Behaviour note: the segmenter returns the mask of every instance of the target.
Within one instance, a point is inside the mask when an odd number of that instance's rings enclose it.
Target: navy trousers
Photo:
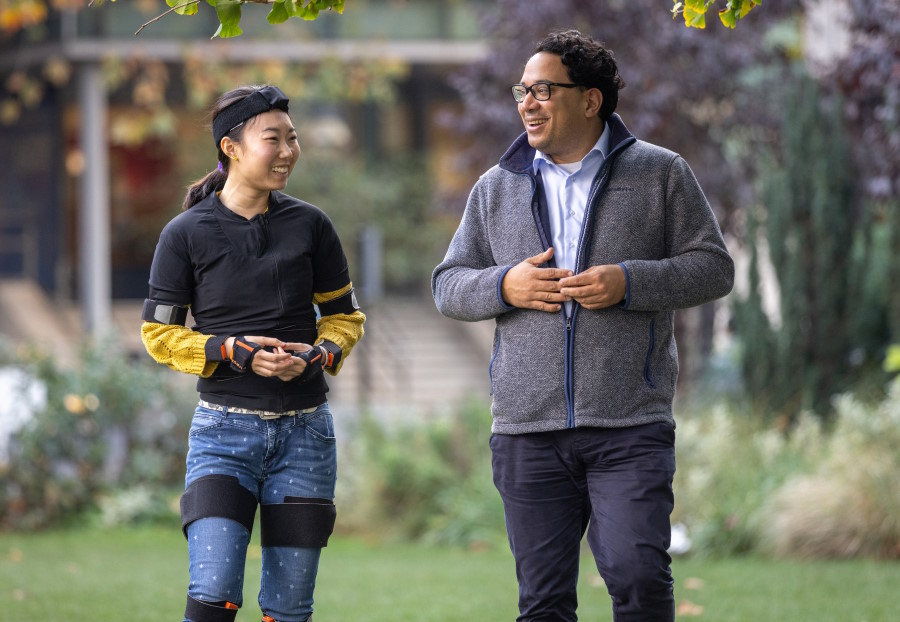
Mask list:
[[[674,504],[672,482],[675,471],[674,426],[668,421],[620,429],[585,428],[518,435],[492,435],[491,442],[494,481],[503,502],[510,547],[515,559],[519,590],[519,622],[571,622],[576,620],[580,542],[585,532],[599,572],[612,598],[615,622],[672,622],[674,618],[674,594],[668,549],[671,536],[670,516]]]

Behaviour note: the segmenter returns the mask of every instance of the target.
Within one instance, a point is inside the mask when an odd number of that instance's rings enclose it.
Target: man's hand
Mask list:
[[[559,282],[561,294],[578,302],[586,309],[601,309],[620,303],[626,296],[626,280],[624,271],[620,265],[601,265],[591,267],[576,275],[561,279]]]
[[[571,300],[569,296],[562,294],[560,290],[560,279],[573,276],[570,270],[555,268],[539,268],[554,255],[552,246],[545,251],[529,258],[513,267],[505,274],[501,283],[501,296],[506,303],[515,307],[532,309],[551,312],[560,311],[561,303]]]

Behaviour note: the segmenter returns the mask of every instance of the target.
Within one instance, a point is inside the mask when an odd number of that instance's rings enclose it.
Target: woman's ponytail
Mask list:
[[[211,193],[221,191],[227,179],[228,174],[227,163],[220,162],[219,167],[201,178],[190,184],[182,206],[183,211],[188,209],[202,200]]]

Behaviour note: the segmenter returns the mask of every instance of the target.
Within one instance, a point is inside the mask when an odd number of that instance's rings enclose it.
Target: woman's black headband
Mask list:
[[[218,149],[222,138],[235,128],[254,116],[276,108],[288,112],[289,100],[279,88],[274,86],[265,86],[239,101],[223,109],[215,118],[212,123],[213,135]]]

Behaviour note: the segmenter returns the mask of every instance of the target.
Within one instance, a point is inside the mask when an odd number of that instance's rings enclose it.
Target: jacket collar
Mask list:
[[[512,144],[500,159],[499,164],[500,168],[519,174],[531,174],[536,150],[528,144],[527,132],[523,132]],[[607,158],[611,157],[619,151],[628,147],[636,140],[627,128],[619,115],[615,113],[607,120],[610,129],[609,152]]]

